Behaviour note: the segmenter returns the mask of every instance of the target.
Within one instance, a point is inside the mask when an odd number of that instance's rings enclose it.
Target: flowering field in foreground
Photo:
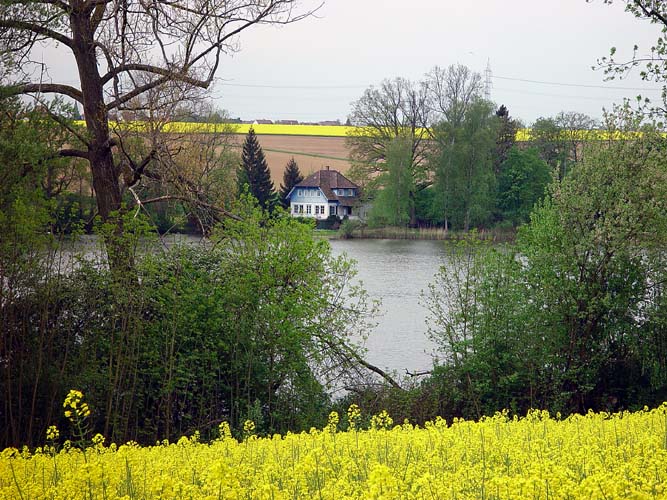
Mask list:
[[[658,408],[634,413],[590,414],[559,420],[537,410],[518,420],[501,413],[478,422],[437,420],[419,429],[408,424],[394,426],[386,414],[373,418],[371,430],[356,430],[353,411],[352,429],[337,431],[338,418],[334,413],[326,429],[269,438],[248,437],[240,442],[232,438],[225,424],[221,425],[221,438],[209,444],[199,443],[196,437],[182,439],[177,443],[143,447],[133,444],[104,446],[100,436],[84,451],[68,446],[56,453],[49,447],[33,452],[5,449],[0,456],[0,499],[117,499],[187,498],[192,499],[363,499],[511,499],[638,499],[667,498],[667,403]],[[246,431],[252,432],[252,424],[247,422]]]

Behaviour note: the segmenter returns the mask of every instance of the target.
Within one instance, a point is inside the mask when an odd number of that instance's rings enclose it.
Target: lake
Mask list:
[[[367,353],[366,357],[369,362],[383,369],[405,374],[406,369],[411,372],[431,369],[432,365],[431,354],[435,346],[426,336],[426,322],[427,310],[420,302],[421,293],[433,279],[447,254],[445,244],[441,241],[405,240],[352,240],[331,240],[332,251],[334,255],[346,254],[357,262],[358,277],[371,299],[380,299],[382,303],[376,327],[370,334],[366,342]]]

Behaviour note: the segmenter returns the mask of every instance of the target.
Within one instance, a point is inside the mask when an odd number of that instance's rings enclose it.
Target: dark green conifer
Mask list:
[[[294,186],[303,181],[303,177],[296,162],[292,156],[286,165],[283,176],[283,181],[280,187],[280,199],[283,207],[287,208],[289,205],[289,200],[287,200],[287,196]]]
[[[247,187],[248,191],[256,198],[262,208],[269,210],[273,209],[276,199],[276,195],[273,183],[271,179],[270,172],[263,152],[253,128],[251,127],[245,140],[243,145],[242,156],[242,162],[238,177],[239,188],[241,192]]]

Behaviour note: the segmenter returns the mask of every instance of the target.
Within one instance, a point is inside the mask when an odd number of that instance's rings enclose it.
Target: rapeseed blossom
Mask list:
[[[604,412],[553,418],[547,411],[532,411],[522,418],[502,412],[475,422],[458,419],[448,422],[440,418],[421,427],[405,422],[395,426],[385,411],[371,418],[370,429],[360,428],[361,410],[355,406],[348,411],[349,431],[334,430],[338,424],[338,414],[331,414],[326,429],[257,438],[251,421],[245,424],[246,439],[233,439],[228,425],[220,424],[220,438],[203,444],[197,435],[142,448],[135,443],[105,446],[103,436],[95,436],[90,448],[65,447],[56,454],[10,448],[0,452],[0,499],[123,499],[186,498],[206,500],[219,499],[462,499],[590,499],[594,500],[667,498],[667,403],[656,409],[612,414]]]

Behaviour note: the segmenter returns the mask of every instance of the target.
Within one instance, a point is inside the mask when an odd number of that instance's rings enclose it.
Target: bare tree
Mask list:
[[[568,159],[575,163],[579,162],[582,158],[584,144],[590,139],[590,132],[597,126],[597,122],[592,118],[584,113],[574,112],[560,112],[555,118],[555,122],[561,130],[563,136],[563,140],[568,143]]]
[[[436,66],[426,75],[425,84],[428,90],[428,105],[435,121],[444,121],[453,127],[458,127],[463,121],[467,111],[475,101],[481,99],[483,88],[481,75],[471,70],[466,66],[459,64],[443,68]]]
[[[404,78],[396,78],[392,80],[384,80],[377,88],[372,86],[365,91],[361,98],[352,104],[352,112],[349,118],[350,123],[356,127],[347,138],[355,164],[356,176],[368,178],[387,171],[387,149],[394,139],[399,138],[405,139],[410,143],[411,159],[408,165],[412,184],[409,195],[413,200],[416,193],[432,184],[426,165],[430,143],[428,95],[425,86],[420,83],[416,84]],[[410,217],[412,226],[416,221],[413,209]]]
[[[151,91],[169,92],[172,87],[205,89],[211,85],[224,54],[238,50],[238,35],[243,31],[258,24],[285,24],[300,20],[311,14],[313,10],[298,10],[298,0],[147,0],[18,0],[0,2],[0,69],[6,93],[40,96],[49,92],[66,96],[82,105],[87,129],[85,133],[71,129],[82,145],[79,149],[61,150],[62,155],[78,157],[88,160],[100,217],[105,221],[121,208],[121,165],[114,159],[113,150],[119,144],[109,125],[109,112],[117,113],[132,106],[136,99]],[[75,61],[80,85],[48,82],[48,65],[35,61],[35,51],[43,42],[57,45],[68,51]],[[140,176],[157,154],[151,150],[145,157],[125,162],[133,172],[132,179]],[[123,266],[124,255],[110,256],[110,264],[114,267]]]

